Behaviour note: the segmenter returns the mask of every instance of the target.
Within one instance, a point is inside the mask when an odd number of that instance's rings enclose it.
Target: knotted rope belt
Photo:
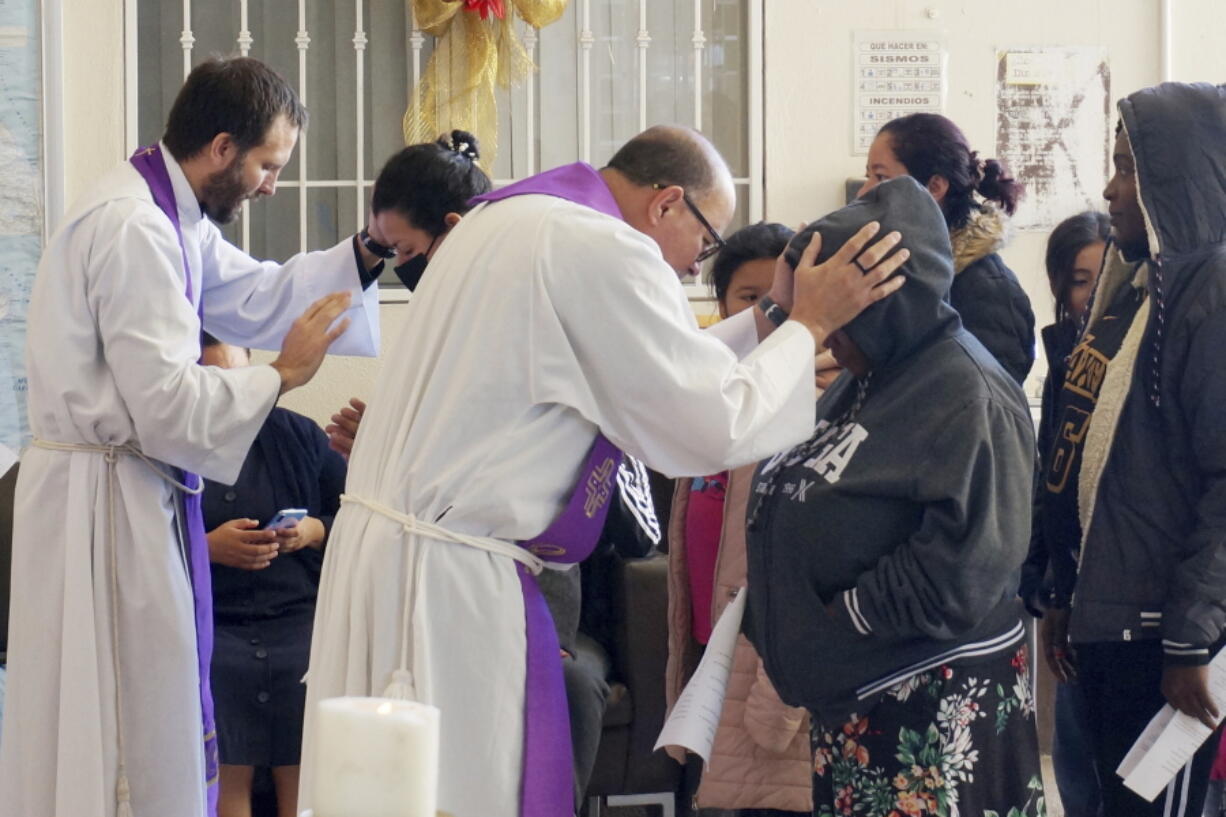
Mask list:
[[[107,465],[107,521],[110,550],[109,557],[109,574],[112,610],[111,621],[111,636],[115,685],[117,766],[116,800],[117,804],[117,817],[131,817],[130,788],[126,774],[126,761],[122,696],[122,672],[119,649],[118,563],[117,559],[118,543],[116,532],[115,495],[116,467],[120,456],[132,456],[142,461],[161,479],[185,494],[197,495],[203,491],[203,481],[199,488],[191,488],[162,469],[159,464],[130,443],[119,445],[68,443],[35,439],[31,446],[44,450],[71,453],[101,453]]]

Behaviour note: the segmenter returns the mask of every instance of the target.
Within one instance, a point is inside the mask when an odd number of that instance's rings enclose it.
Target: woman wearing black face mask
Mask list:
[[[467,131],[453,130],[450,135],[433,142],[407,146],[388,160],[377,178],[372,195],[371,233],[363,232],[360,237],[367,249],[376,255],[394,260],[396,275],[410,291],[418,284],[428,262],[449,231],[470,208],[468,200],[493,189],[488,176],[477,164],[479,151],[477,139]]]
[[[477,138],[467,131],[453,130],[449,136],[440,137],[437,141],[409,146],[392,156],[382,168],[373,188],[371,204],[371,232],[363,230],[358,237],[369,252],[395,263],[393,271],[409,291],[417,287],[428,263],[460,218],[471,209],[470,200],[493,189],[489,176],[478,166],[479,150]],[[325,428],[332,448],[347,459],[365,406],[364,402],[355,397],[332,418],[332,423]],[[382,271],[381,265],[370,272],[376,276]]]

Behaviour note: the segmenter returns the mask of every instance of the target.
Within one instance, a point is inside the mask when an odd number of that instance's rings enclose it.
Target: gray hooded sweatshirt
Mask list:
[[[795,238],[787,251],[793,264],[815,229],[822,234],[822,261],[868,221],[879,220],[883,231],[899,230],[912,257],[901,268],[908,281],[897,293],[864,311],[844,329],[874,365],[866,386],[847,372],[818,400],[815,438],[759,467],[750,511],[747,633],[763,657],[769,675],[784,702],[813,709],[824,723],[840,723],[853,713],[865,714],[886,689],[914,674],[939,665],[978,661],[1019,644],[1024,634],[1014,590],[1029,539],[1034,455],[1033,425],[1021,389],[962,324],[945,299],[954,276],[949,239],[941,211],[925,189],[908,176],[883,183],[861,199],[815,223]]]

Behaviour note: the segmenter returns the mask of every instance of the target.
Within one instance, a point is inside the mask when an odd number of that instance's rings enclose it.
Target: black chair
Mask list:
[[[588,817],[598,817],[603,806],[660,805],[663,817],[672,817],[675,812],[675,797],[681,781],[681,767],[662,751],[654,752],[654,745],[662,727],[666,710],[665,679],[668,646],[667,614],[668,592],[667,555],[658,553],[644,558],[626,559],[612,557],[611,574],[613,617],[610,692],[595,768],[586,793]]]

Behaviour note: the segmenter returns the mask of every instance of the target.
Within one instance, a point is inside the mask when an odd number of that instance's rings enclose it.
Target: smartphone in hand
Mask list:
[[[307,509],[287,508],[279,511],[268,524],[264,526],[263,530],[280,530],[285,528],[292,527],[308,515]]]

